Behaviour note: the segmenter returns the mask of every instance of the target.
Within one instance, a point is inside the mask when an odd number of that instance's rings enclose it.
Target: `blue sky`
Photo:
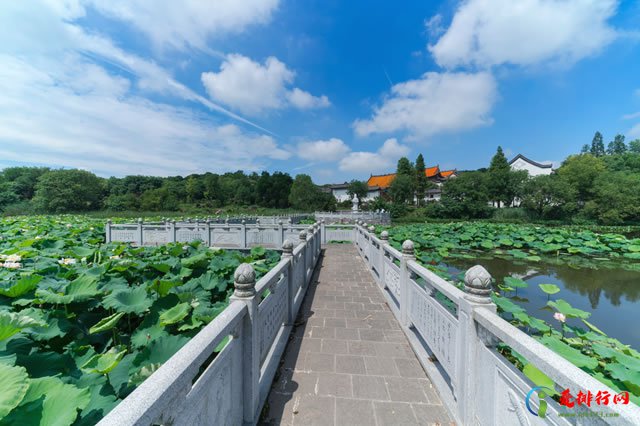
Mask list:
[[[557,162],[576,152],[600,129],[607,142],[620,132],[629,140],[640,137],[640,1],[591,0],[476,0],[433,2],[418,1],[258,0],[197,0],[181,2],[166,0],[24,0],[2,2],[0,9],[0,167],[23,164],[86,168],[102,176],[136,174],[169,175],[240,170],[308,173],[319,183],[337,182],[392,171],[399,156],[423,153],[429,165],[439,164],[442,168],[472,169],[486,166],[499,144],[511,157],[519,152],[535,160]]]

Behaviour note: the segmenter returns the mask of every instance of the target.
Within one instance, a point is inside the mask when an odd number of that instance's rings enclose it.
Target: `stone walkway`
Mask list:
[[[261,424],[308,425],[448,425],[452,423],[447,411],[411,349],[398,323],[386,304],[383,295],[352,244],[334,244],[326,247],[317,269],[315,279],[310,286],[262,415]]]

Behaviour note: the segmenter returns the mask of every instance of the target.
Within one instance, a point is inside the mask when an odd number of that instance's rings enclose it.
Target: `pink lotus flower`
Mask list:
[[[22,267],[22,264],[18,262],[10,262],[8,261],[1,265],[5,267],[5,268],[12,269],[18,269]]]
[[[566,321],[566,317],[564,314],[557,312],[552,316],[557,320],[563,323]]]

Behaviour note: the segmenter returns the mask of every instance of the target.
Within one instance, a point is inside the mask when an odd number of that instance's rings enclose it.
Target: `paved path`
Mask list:
[[[411,349],[398,323],[386,304],[383,295],[352,244],[334,244],[326,247],[314,280],[310,286],[261,418],[264,424],[305,425],[450,425],[451,421],[439,397]]]

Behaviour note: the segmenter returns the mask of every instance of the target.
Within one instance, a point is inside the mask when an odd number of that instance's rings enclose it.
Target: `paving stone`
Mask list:
[[[366,374],[366,370],[364,361],[363,357],[359,356],[349,355],[336,355],[336,367],[335,371],[338,373],[359,374]]]
[[[383,377],[376,376],[352,375],[353,385],[353,394],[355,398],[377,400],[389,400],[389,396],[387,390],[384,379]]]
[[[335,337],[336,339],[347,340],[355,340],[355,341],[359,340],[359,334],[358,329],[351,329],[336,327],[335,332]]]
[[[294,395],[294,402],[292,406],[293,412],[293,425],[329,425],[333,426],[335,423],[335,397],[311,395]]]
[[[366,426],[375,425],[375,416],[373,402],[368,400],[347,399],[337,398],[336,400],[335,425]]]
[[[416,404],[411,404],[418,422],[421,425],[427,425],[431,426],[433,425],[446,426],[455,424],[451,419],[446,409],[440,405]]]
[[[411,405],[407,403],[395,402],[381,402],[373,401],[376,418],[376,422],[378,426],[394,425],[417,425],[418,421],[413,412]]]
[[[373,357],[364,357],[366,373],[369,375],[392,376],[399,376],[398,370],[393,358]]]
[[[310,352],[306,354],[305,363],[305,370],[312,372],[335,372],[335,355],[331,354],[317,353]]]
[[[429,402],[424,389],[429,386],[429,382],[425,379],[418,379],[398,377],[385,377],[385,381],[391,400],[401,402],[408,402],[425,403]]]
[[[321,373],[319,375],[319,379],[317,389],[317,394],[322,395],[340,397],[352,397],[353,394],[352,389],[352,382],[351,375],[347,374]]]
[[[347,340],[326,339],[322,339],[321,353],[340,354],[349,354],[348,349]]]

